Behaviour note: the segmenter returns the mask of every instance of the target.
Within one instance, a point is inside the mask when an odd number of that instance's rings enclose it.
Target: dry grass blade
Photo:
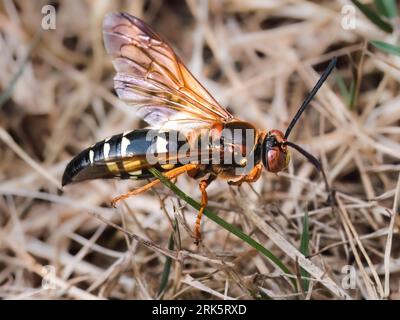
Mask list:
[[[384,266],[385,268],[384,291],[385,297],[389,297],[390,293],[390,267],[392,247],[393,235],[395,222],[398,216],[398,212],[400,207],[400,173],[396,187],[396,193],[394,198],[389,227],[386,245],[385,252]]]
[[[101,1],[60,0],[51,2],[56,8],[55,29],[46,29],[41,1],[7,0],[0,4],[0,299],[249,299],[398,299],[400,290],[400,220],[399,216],[400,182],[400,75],[398,13],[395,1],[305,1],[194,1],[123,0]],[[114,69],[105,49],[102,37],[103,18],[108,12],[125,11],[144,20],[171,45],[190,70],[219,103],[238,118],[253,123],[257,128],[285,130],[307,94],[334,56],[338,58],[337,67],[319,91],[293,130],[290,139],[322,162],[329,183],[336,192],[337,205],[332,216],[322,179],[310,163],[293,149],[288,169],[277,175],[264,171],[258,182],[235,189],[219,178],[207,188],[209,199],[207,209],[260,246],[255,249],[205,216],[202,227],[203,241],[199,248],[192,243],[196,211],[162,185],[152,191],[128,199],[117,211],[109,206],[112,198],[141,185],[142,181],[98,180],[69,185],[60,190],[61,176],[68,161],[82,150],[105,138],[145,126],[135,113],[135,107],[120,102],[113,88]],[[197,181],[180,176],[175,185],[197,203],[201,198]],[[55,290],[42,290],[43,269],[54,270]],[[301,290],[293,285],[307,280],[310,286]],[[304,212],[308,212],[308,235],[304,230]],[[175,247],[167,246],[171,236]]]
[[[245,216],[278,247],[289,257],[296,262],[313,277],[312,280],[319,282],[339,298],[350,299],[350,296],[323,271],[309,259],[307,258],[296,248],[270,226],[261,219],[252,209],[253,205],[245,199],[242,199],[242,209]]]

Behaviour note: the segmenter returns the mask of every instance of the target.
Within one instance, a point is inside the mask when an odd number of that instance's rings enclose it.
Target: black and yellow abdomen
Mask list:
[[[78,182],[91,179],[107,179],[111,178],[132,179],[144,179],[154,177],[147,169],[154,166],[163,171],[172,169],[180,164],[166,164],[150,163],[148,156],[151,155],[154,162],[154,157],[165,159],[172,150],[177,150],[179,142],[173,139],[168,139],[172,132],[164,133],[158,135],[148,129],[140,129],[113,136],[107,139],[103,140],[84,150],[71,160],[67,166],[63,175],[62,182],[63,186],[73,182]],[[180,143],[184,144],[185,140]]]

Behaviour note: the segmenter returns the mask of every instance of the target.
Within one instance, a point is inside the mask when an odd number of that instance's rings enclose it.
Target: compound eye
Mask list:
[[[267,158],[268,170],[271,172],[277,172],[281,171],[287,167],[289,156],[288,158],[287,153],[282,150],[278,147],[274,147],[269,150],[268,149]]]

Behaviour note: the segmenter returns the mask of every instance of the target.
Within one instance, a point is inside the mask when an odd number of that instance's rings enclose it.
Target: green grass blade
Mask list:
[[[207,209],[204,210],[204,215],[248,244],[259,252],[265,256],[279,268],[281,269],[283,273],[289,275],[293,275],[283,262],[271,252],[259,243],[244,233],[239,229],[230,224],[211,211]],[[149,171],[166,186],[170,189],[180,198],[197,210],[200,210],[201,205],[181,190],[173,183],[163,176],[158,170],[154,168],[150,168]],[[296,281],[291,277],[290,280],[296,292],[297,292],[297,286]]]
[[[348,106],[349,106],[350,98],[350,94],[344,81],[343,77],[338,73],[336,76],[336,82],[339,89],[339,92],[340,94],[343,98],[347,105]]]
[[[160,295],[163,293],[167,286],[170,273],[171,269],[172,262],[172,258],[170,257],[166,257],[166,259],[162,275],[159,288],[158,295]],[[172,232],[169,238],[168,248],[169,250],[173,250],[174,248],[174,239],[173,234]],[[176,227],[176,225],[174,225],[174,230]]]
[[[303,255],[307,257],[309,254],[309,243],[310,239],[309,230],[309,223],[308,212],[306,211],[304,215],[303,224],[303,229],[301,237],[300,246],[300,251]],[[303,278],[309,278],[309,273],[305,270],[302,268],[300,268],[300,274],[302,278],[302,283],[304,291],[308,291],[309,287],[309,280]]]
[[[385,21],[376,13],[367,6],[361,3],[357,0],[351,0],[353,4],[357,6],[362,13],[373,23],[382,30],[388,33],[392,33],[393,31],[393,27],[389,23]]]
[[[352,79],[350,86],[349,101],[349,109],[352,110],[354,109],[354,107],[356,100],[356,80]]]
[[[394,0],[374,0],[374,2],[375,6],[381,15],[383,15],[388,18],[393,18],[397,16],[397,8],[396,1]]]
[[[400,46],[396,46],[385,42],[379,41],[370,41],[371,44],[380,50],[393,55],[400,56]]]

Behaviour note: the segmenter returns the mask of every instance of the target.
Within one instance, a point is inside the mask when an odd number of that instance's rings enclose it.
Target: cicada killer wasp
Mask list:
[[[195,226],[196,243],[201,239],[200,224],[204,209],[207,204],[207,186],[218,177],[226,179],[229,184],[240,186],[243,182],[253,182],[260,178],[263,167],[271,172],[279,172],[287,167],[290,157],[288,147],[294,148],[307,158],[319,171],[323,171],[319,161],[299,146],[287,140],[291,131],[309,103],[335,66],[337,58],[333,59],[303,103],[284,133],[279,130],[259,130],[249,123],[236,118],[218,103],[194,77],[166,42],[141,20],[126,13],[111,13],[104,18],[103,31],[105,47],[112,60],[117,73],[114,79],[114,87],[120,99],[137,108],[138,114],[151,126],[146,129],[140,129],[113,136],[97,143],[81,152],[67,164],[62,180],[62,185],[90,179],[120,178],[125,179],[152,179],[148,184],[115,198],[112,202],[114,206],[119,201],[148,190],[161,181],[154,178],[149,169],[153,167],[161,171],[167,179],[173,179],[184,173],[195,179],[200,179],[201,203]],[[237,131],[252,133],[250,141],[241,139],[243,134],[237,139]],[[173,152],[186,145],[184,152]],[[184,139],[169,139],[179,135]],[[154,158],[149,162],[149,154]]]

